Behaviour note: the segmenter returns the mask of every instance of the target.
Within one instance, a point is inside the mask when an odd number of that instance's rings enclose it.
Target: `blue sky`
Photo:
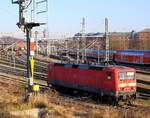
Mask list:
[[[110,31],[130,31],[133,29],[137,31],[150,27],[150,17],[149,13],[150,9],[149,4],[150,6],[150,0],[49,0],[49,32],[51,37],[55,37],[57,35],[71,35],[75,33],[80,31],[81,27],[81,21],[82,17],[85,17],[86,21],[86,32],[103,32],[104,30],[104,20],[106,16],[109,20],[109,27]],[[18,20],[18,9],[17,5],[13,5],[11,4],[11,0],[2,0],[0,6],[0,11],[1,15],[0,22],[1,29],[0,27],[0,32],[13,32],[18,31],[18,27],[15,25]]]

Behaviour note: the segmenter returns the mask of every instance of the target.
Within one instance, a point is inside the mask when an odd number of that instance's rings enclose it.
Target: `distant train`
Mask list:
[[[114,51],[110,50],[109,53],[110,61],[112,61],[118,63],[118,64],[121,63],[135,64],[140,65],[150,65],[150,50],[143,51],[141,50],[126,50]],[[104,60],[105,56],[105,50],[92,50],[88,49],[90,50],[80,50],[79,52],[79,56],[82,56],[83,55],[87,57],[87,59],[96,59],[96,61],[99,57],[100,61],[103,60]],[[71,52],[70,50],[70,55],[75,55],[78,53],[74,50],[72,50]]]
[[[97,65],[97,66],[85,64],[74,64],[52,63],[48,65],[48,76],[47,80],[48,84],[62,87],[71,88],[84,91],[91,92],[96,94],[100,96],[100,98],[106,97],[106,96],[117,102],[122,99],[129,100],[133,98],[134,100],[136,97],[136,85],[135,70],[131,68],[120,66],[103,66]]]
[[[118,52],[114,53],[115,57],[114,55],[114,61],[117,63],[126,63],[130,64],[145,65],[150,65],[150,50],[145,51],[129,50],[125,51],[127,50],[119,50],[121,51],[116,51]]]
[[[109,55],[110,61],[118,64],[122,63],[129,64],[143,65],[150,66],[150,50],[123,50],[115,51],[109,50]],[[79,50],[79,57],[82,58],[82,56],[86,56],[86,59],[89,60],[94,60],[98,61],[98,58],[100,62],[104,60],[105,56],[105,50],[85,49],[87,50]],[[61,52],[63,52],[63,53],[56,55],[50,55],[51,59],[52,58],[67,60],[68,59],[64,56],[66,56],[66,52],[65,50]],[[68,51],[69,56],[74,57],[72,58],[77,58],[77,49],[72,49]],[[20,56],[22,56],[24,53],[21,49],[20,50],[16,50],[17,54]]]
[[[79,50],[79,56],[81,57],[82,56],[86,56],[87,59],[98,59],[98,57],[101,61],[102,60],[105,58],[105,50],[99,50],[91,49],[87,49],[85,50]],[[70,56],[74,56],[77,55],[77,50],[70,50],[69,53]],[[117,52],[115,51],[110,50],[109,52],[110,58],[111,61],[113,59],[113,55]]]

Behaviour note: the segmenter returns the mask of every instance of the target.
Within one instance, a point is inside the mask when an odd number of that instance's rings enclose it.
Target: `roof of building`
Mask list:
[[[95,33],[91,32],[93,33],[87,33],[86,32],[85,37],[104,37],[104,33],[100,33],[100,32]],[[109,35],[123,36],[130,36],[131,33],[129,32],[110,32]],[[73,36],[76,37],[81,37],[83,35],[81,33],[77,33]]]
[[[147,28],[141,31],[139,32],[150,32],[150,28]]]
[[[16,39],[8,36],[4,36],[0,38],[0,44],[9,44],[7,45],[13,44],[16,40]]]
[[[87,33],[86,32],[85,37],[103,37],[105,35],[102,33],[96,32],[98,33]],[[76,37],[81,37],[83,35],[81,33],[77,33],[73,36]]]
[[[119,35],[124,36],[128,36],[132,33],[130,32],[111,32],[110,35]]]

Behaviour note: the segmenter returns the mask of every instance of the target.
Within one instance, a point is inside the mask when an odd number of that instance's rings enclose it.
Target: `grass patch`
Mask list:
[[[18,118],[12,115],[8,112],[4,111],[0,109],[0,118]]]
[[[99,111],[100,110],[95,110],[89,111],[88,116],[87,114],[87,118],[120,118],[117,110],[110,108],[105,108],[107,109],[103,109]]]
[[[137,99],[133,101],[133,104],[138,105],[150,106],[150,100]]]
[[[62,118],[73,118],[73,116],[69,114],[69,113],[64,107],[51,104],[51,106],[50,104],[47,112],[47,113],[51,113],[53,115],[57,118],[57,117]]]
[[[32,103],[34,107],[39,108],[47,108],[49,103],[48,100],[47,96],[45,94],[41,94],[37,96],[31,100],[31,105]]]
[[[34,108],[47,108],[49,103],[48,100],[47,96],[44,94],[39,94],[35,96],[33,96],[31,97],[29,101],[30,102],[27,102],[20,104],[20,106],[19,110],[24,110]]]

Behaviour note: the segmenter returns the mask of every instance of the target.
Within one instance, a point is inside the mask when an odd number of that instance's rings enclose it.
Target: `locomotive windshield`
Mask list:
[[[133,72],[127,72],[127,79],[134,79],[135,75],[135,73]]]
[[[135,73],[133,72],[119,72],[119,79],[122,80],[130,79],[134,79],[135,75]]]
[[[119,79],[121,80],[125,80],[125,76],[126,78],[125,74],[127,73],[121,72],[119,74]]]

